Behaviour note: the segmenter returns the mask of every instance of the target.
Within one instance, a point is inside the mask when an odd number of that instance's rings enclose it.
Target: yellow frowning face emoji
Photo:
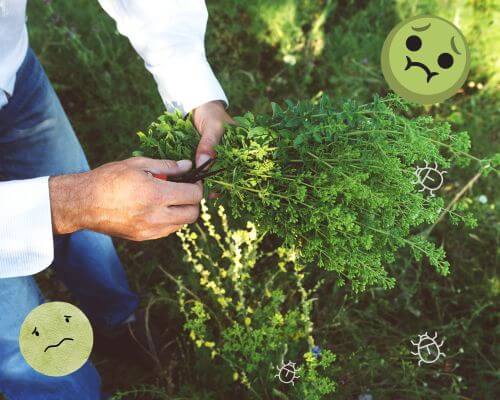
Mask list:
[[[430,104],[440,102],[454,95],[463,84],[469,72],[470,62],[469,50],[464,37],[458,28],[450,22],[440,17],[425,15],[411,18],[400,23],[390,32],[384,43],[381,55],[382,70],[385,78],[391,89],[408,100],[423,104]]]
[[[42,374],[50,376],[65,376],[79,369],[89,358],[93,345],[93,331],[89,320],[81,310],[72,304],[61,302],[50,302],[41,305],[31,311],[25,319],[21,327],[19,338],[20,350],[27,363],[34,369]]]

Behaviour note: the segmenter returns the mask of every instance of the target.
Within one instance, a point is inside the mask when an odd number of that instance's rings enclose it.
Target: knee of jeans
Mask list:
[[[0,394],[4,394],[10,400],[24,399],[25,389],[30,386],[39,378],[40,374],[31,368],[26,362],[20,352],[17,341],[10,341],[0,340]]]
[[[0,279],[0,342],[2,337],[8,333],[20,327],[26,316],[30,311],[42,303],[44,299],[32,275],[23,277],[5,278]]]
[[[26,362],[20,352],[19,346],[17,341],[5,340],[0,340],[0,344],[1,348],[0,353],[0,382],[7,382],[20,376],[24,376],[28,374],[33,370]]]
[[[34,399],[59,400],[64,399],[95,400],[101,398],[101,392],[100,388],[101,384],[100,378],[94,366],[88,361],[83,367],[71,374],[59,377],[53,377],[41,374],[30,367],[25,361],[20,353],[5,359],[0,359],[0,393],[6,396],[8,400],[29,400]]]

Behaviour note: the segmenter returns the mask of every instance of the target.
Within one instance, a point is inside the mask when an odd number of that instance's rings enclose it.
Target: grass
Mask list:
[[[500,285],[498,274],[500,239],[498,181],[493,178],[479,180],[465,192],[459,204],[474,211],[480,223],[474,230],[453,227],[444,219],[432,232],[433,240],[446,248],[452,268],[450,277],[437,276],[427,265],[411,263],[403,256],[392,272],[399,284],[391,290],[372,289],[358,296],[330,281],[319,294],[314,311],[316,339],[336,353],[335,374],[338,386],[334,399],[355,399],[362,394],[371,393],[375,399],[500,399],[499,379],[498,308]],[[230,100],[232,113],[250,110],[257,112],[265,111],[269,100],[281,102],[286,98],[312,98],[324,90],[333,98],[354,98],[365,102],[375,93],[384,94],[387,90],[379,65],[379,52],[386,34],[402,18],[424,12],[434,13],[459,23],[470,42],[473,58],[471,74],[462,92],[438,106],[413,108],[413,114],[429,113],[440,119],[449,121],[456,130],[467,130],[472,138],[472,153],[479,157],[499,151],[499,31],[494,24],[500,13],[496,1],[473,2],[445,0],[411,1],[302,0],[254,1],[220,0],[208,3],[211,17],[206,41],[209,58]],[[125,38],[118,35],[112,22],[94,1],[76,0],[71,2],[34,0],[28,4],[31,43],[46,69],[85,149],[92,166],[127,157],[137,146],[136,131],[143,129],[164,110],[153,81]],[[173,355],[160,373],[95,355],[94,361],[102,375],[105,389],[119,393],[141,393],[137,398],[178,399],[182,398],[207,399],[245,397],[238,387],[221,388],[212,374],[218,369],[201,368],[181,327],[183,320],[177,309],[174,284],[166,283],[156,267],[160,262],[173,276],[184,272],[178,240],[172,238],[145,244],[116,241],[133,287],[145,296],[145,301],[158,297],[153,292],[161,287],[163,303],[152,306],[156,324],[178,338],[173,346]],[[426,331],[445,339],[446,362],[418,368],[409,340]],[[450,170],[444,190],[450,201],[477,171],[469,168],[463,175]],[[49,298],[66,297],[65,290],[42,279],[41,284]],[[319,272],[316,281],[326,277]]]

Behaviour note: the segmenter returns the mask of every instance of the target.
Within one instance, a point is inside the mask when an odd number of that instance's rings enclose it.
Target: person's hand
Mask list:
[[[203,195],[201,181],[194,184],[164,181],[153,177],[152,173],[173,176],[187,172],[192,166],[189,160],[174,161],[149,159],[144,157],[136,157],[122,161],[105,164],[89,172],[51,177],[49,183],[53,230],[57,234],[69,233],[82,229],[87,229],[137,241],[154,239],[166,236],[178,230],[185,224],[195,222],[199,214],[199,204]]]
[[[193,111],[193,122],[201,137],[196,153],[195,160],[197,166],[201,165],[210,158],[214,158],[216,154],[214,148],[219,143],[224,131],[224,125],[227,123],[235,123],[225,110],[224,103],[220,101],[211,101],[200,106]]]

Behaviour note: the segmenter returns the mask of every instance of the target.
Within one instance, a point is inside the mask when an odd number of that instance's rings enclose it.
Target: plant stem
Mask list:
[[[451,208],[457,203],[467,190],[469,190],[476,182],[480,178],[482,174],[482,169],[474,175],[463,187],[454,197],[450,203],[446,207],[442,212],[438,218],[430,228],[425,232],[425,236],[429,236],[432,231],[443,219],[447,212],[450,212]]]

